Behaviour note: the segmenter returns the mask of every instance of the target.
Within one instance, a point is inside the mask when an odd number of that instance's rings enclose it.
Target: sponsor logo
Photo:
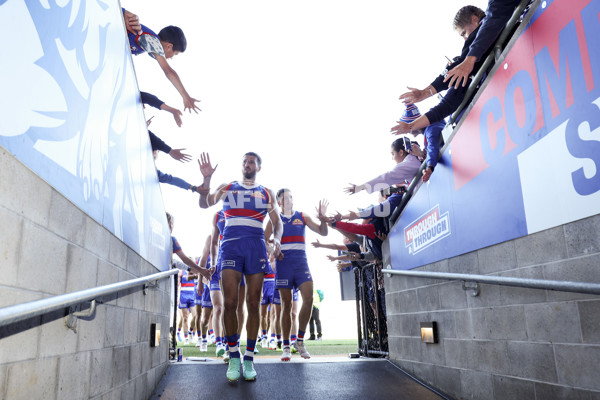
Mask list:
[[[221,263],[222,267],[235,267],[235,260],[222,260]]]
[[[284,286],[288,285],[288,280],[286,279],[277,279],[276,281],[276,285],[280,285]]]
[[[303,225],[303,221],[301,219],[297,218],[292,221],[293,226],[294,225]]]
[[[449,220],[448,211],[440,216],[439,205],[436,206],[413,222],[404,229],[405,247],[409,248],[409,254],[415,254],[421,251],[451,234]]]

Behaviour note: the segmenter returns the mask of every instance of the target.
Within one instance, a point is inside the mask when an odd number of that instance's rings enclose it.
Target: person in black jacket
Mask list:
[[[175,108],[168,105],[163,101],[156,96],[152,94],[146,92],[140,91],[142,104],[146,104],[158,109],[171,113],[178,127],[181,127],[182,123],[182,118],[181,120],[182,112]]]
[[[403,134],[412,132],[426,127],[434,123],[442,121],[456,110],[465,97],[468,86],[460,86],[456,88],[450,86],[446,79],[448,71],[461,63],[469,53],[470,47],[477,35],[480,28],[480,24],[485,15],[482,10],[474,6],[465,6],[458,11],[454,20],[454,28],[457,33],[466,40],[460,55],[447,65],[442,73],[436,77],[432,83],[424,89],[421,90],[409,87],[410,91],[403,94],[398,98],[406,104],[414,104],[432,96],[444,90],[448,90],[438,105],[431,108],[428,112],[409,124],[400,121],[390,130],[396,134]],[[479,61],[475,64],[475,73],[478,71],[485,57],[481,57]]]
[[[463,87],[467,86],[467,83],[470,76],[477,71],[477,64],[484,60],[492,45],[506,25],[514,10],[521,0],[489,0],[487,9],[484,17],[481,22],[481,29],[479,29],[469,46],[468,53],[459,64],[450,69],[444,81],[449,81],[449,85],[459,89],[461,81]]]

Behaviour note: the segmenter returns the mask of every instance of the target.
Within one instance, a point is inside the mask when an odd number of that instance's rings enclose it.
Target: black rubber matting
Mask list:
[[[321,399],[326,400],[351,399],[440,400],[439,396],[409,377],[387,360],[369,359],[350,359],[346,361],[328,362],[324,360],[297,360],[287,363],[277,361],[267,362],[260,360],[254,365],[259,377],[253,382],[240,381],[231,383],[226,380],[227,365],[221,362],[216,362],[209,359],[208,362],[188,362],[171,364],[151,397],[152,400],[189,399],[254,399],[258,400],[281,399],[289,400],[298,399]]]

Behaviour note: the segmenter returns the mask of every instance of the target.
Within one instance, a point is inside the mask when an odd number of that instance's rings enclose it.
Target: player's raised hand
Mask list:
[[[208,177],[212,176],[218,166],[218,164],[213,168],[211,164],[210,157],[208,153],[201,153],[200,157],[198,160],[199,168],[203,176],[204,177]]]
[[[319,204],[317,208],[316,207],[318,219],[322,221],[327,221],[326,212],[327,212],[327,208],[329,204],[327,200],[325,199],[324,199],[319,202]]]

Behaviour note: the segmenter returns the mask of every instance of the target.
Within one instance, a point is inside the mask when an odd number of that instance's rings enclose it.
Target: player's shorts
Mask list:
[[[202,301],[201,304],[203,308],[211,308],[213,307],[210,295],[210,291],[207,285],[204,285],[204,289],[202,297]]]
[[[197,305],[202,305],[202,295],[198,295],[197,290],[197,288],[198,284],[202,284],[203,283],[196,283],[196,287],[194,289],[194,304]]]
[[[276,282],[275,287],[278,289],[288,289],[299,288],[301,284],[308,281],[312,281],[310,270],[308,266],[307,259],[302,257],[298,257],[296,258],[285,258],[281,261],[277,261],[276,268]]]
[[[220,278],[220,271],[219,262],[217,262],[215,271],[211,277],[210,284],[209,283],[210,291],[216,290],[220,290],[220,282],[219,284]]]
[[[191,291],[182,291],[180,294],[180,299],[178,307],[181,309],[192,308],[195,306],[194,295],[195,294]]]
[[[257,238],[251,237],[234,240],[227,240],[221,244],[221,271],[224,269],[231,269],[249,275],[266,272],[267,266],[267,258],[265,242],[263,238]]]
[[[219,291],[221,290],[219,281],[213,282],[211,279],[210,286],[210,291]]]
[[[221,261],[222,257],[221,252],[221,248],[219,244],[217,263],[216,264],[216,270],[214,275],[213,273],[213,277],[217,276],[216,277],[216,278],[219,282],[221,279],[221,270],[222,272]]]
[[[281,301],[280,294],[278,289],[274,289],[273,302],[272,304],[279,305],[281,305]]]
[[[260,303],[261,305],[265,305],[273,303],[275,290],[274,289],[275,283],[275,279],[273,278],[265,278],[263,285],[262,298]],[[277,293],[279,293],[278,290]]]

